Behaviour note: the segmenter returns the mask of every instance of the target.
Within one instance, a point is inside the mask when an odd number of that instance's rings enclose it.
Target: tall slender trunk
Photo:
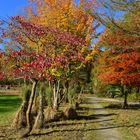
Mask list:
[[[31,94],[29,102],[28,107],[26,114],[27,125],[28,131],[21,137],[25,137],[28,136],[29,132],[30,133],[32,129],[32,124],[31,111],[32,108],[35,95],[37,83],[37,81],[33,81]]]
[[[69,86],[69,81],[66,81],[64,88],[65,88],[65,103],[68,103],[68,98]]]
[[[53,92],[53,109],[57,110],[58,108],[58,97],[60,85],[60,81],[58,79],[57,83],[54,83]]]
[[[124,85],[124,101],[123,108],[127,108],[128,107],[128,103],[127,99],[128,95],[128,91],[126,85]]]
[[[125,92],[124,97],[124,103],[123,108],[127,108],[128,107],[128,103],[127,99],[128,95],[128,92]]]

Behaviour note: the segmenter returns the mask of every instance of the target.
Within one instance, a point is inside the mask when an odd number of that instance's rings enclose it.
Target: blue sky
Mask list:
[[[27,5],[28,1],[29,0],[0,0],[0,18],[4,18],[8,16],[12,16],[17,14],[20,13],[21,13],[21,9],[25,7]]]
[[[4,18],[16,15],[21,14],[21,12],[25,6],[26,7],[28,4],[28,0],[0,0],[0,18]],[[101,26],[98,30],[99,32],[105,29],[102,27]],[[120,17],[121,14],[123,14],[118,12],[117,17]],[[78,4],[78,1],[80,0],[75,0],[75,3]],[[2,48],[2,45],[0,45],[0,48]]]
[[[0,18],[4,18],[12,16],[19,14],[20,14],[23,9],[23,8],[27,6],[28,0],[0,0]],[[0,49],[3,49],[3,45],[1,43],[0,45]]]
[[[20,13],[21,13],[22,8],[26,7],[28,2],[28,0],[0,0],[0,18],[4,18],[8,16],[12,16],[17,14]],[[75,1],[77,4],[79,0],[75,0]]]
[[[0,18],[3,18],[1,19],[8,17],[16,15],[21,14],[22,11],[24,7],[26,7],[28,4],[28,0],[0,0]],[[79,0],[75,0],[75,3],[78,4],[79,2]],[[1,50],[3,48],[1,43],[0,46]],[[103,29],[101,28],[100,28],[101,30]]]

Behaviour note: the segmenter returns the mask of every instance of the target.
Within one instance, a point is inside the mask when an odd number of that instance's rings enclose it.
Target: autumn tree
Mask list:
[[[3,66],[4,66],[3,63],[4,65],[3,60],[4,56],[4,52],[0,51],[0,80],[3,80],[5,78],[5,74]]]
[[[106,66],[101,67],[104,68],[104,73],[99,76],[101,80],[109,84],[120,84],[121,86],[125,86],[125,90],[129,90],[129,88],[134,87],[139,87],[140,75],[139,69],[140,67],[140,63],[139,61],[140,57],[140,52],[138,51],[129,51],[131,52],[126,52],[122,54],[118,54],[110,57],[111,58],[107,58],[108,61],[106,61]],[[126,91],[125,94],[124,107],[127,107],[127,96],[130,91]]]
[[[133,34],[129,34],[120,29],[116,28],[115,28],[111,30],[107,28],[103,36],[101,37],[100,42],[100,47],[101,45],[104,49],[104,51],[108,53],[108,56],[106,56],[106,62],[104,66],[104,70],[103,74],[100,74],[100,79],[107,82],[107,83],[114,84],[119,84],[126,87],[126,89],[129,89],[131,87],[138,87],[139,85],[139,63],[140,50],[139,52],[140,44],[140,37]],[[126,12],[125,19],[127,22],[122,26],[129,27],[131,24],[134,31],[137,29],[137,25],[139,24],[132,23],[132,19],[136,20],[134,16],[131,16],[131,14]],[[127,96],[130,91],[126,91],[125,94],[124,107],[128,106],[127,105]],[[139,20],[136,21],[139,22]],[[124,23],[123,21],[122,24]]]
[[[22,79],[26,79],[32,83],[32,88],[29,100],[26,104],[22,104],[18,113],[17,114],[17,118],[19,116],[24,114],[25,122],[25,128],[27,125],[27,131],[24,136],[26,136],[32,131],[33,125],[36,126],[36,122],[39,122],[39,128],[43,126],[43,120],[44,116],[43,112],[44,108],[43,103],[42,89],[39,95],[40,96],[40,100],[38,113],[34,121],[32,113],[33,104],[35,100],[37,84],[40,81],[44,83],[47,81],[51,88],[53,97],[52,100],[53,104],[52,108],[57,111],[58,107],[58,97],[60,90],[60,84],[67,88],[70,83],[75,80],[75,73],[77,73],[91,61],[93,60],[93,57],[97,50],[90,50],[92,46],[92,42],[96,35],[96,29],[99,25],[89,11],[94,7],[96,1],[80,1],[80,3],[77,7],[73,1],[50,1],[44,0],[40,1],[36,0],[37,1],[32,0],[31,3],[35,6],[30,6],[27,11],[27,17],[21,16],[12,17],[7,21],[2,22],[6,25],[0,28],[2,33],[1,38],[7,47],[6,52],[7,54],[8,64],[10,64],[10,76]],[[17,119],[15,121],[17,124]]]
[[[86,57],[89,51],[87,44],[84,39],[80,37],[69,32],[63,32],[56,29],[41,25],[36,24],[29,22],[23,17],[16,16],[18,17],[12,17],[8,25],[8,29],[1,31],[3,32],[2,39],[6,41],[8,37],[9,38],[8,42],[13,42],[14,46],[13,48],[9,48],[8,60],[10,60],[9,63],[12,64],[12,74],[11,76],[28,80],[32,82],[32,90],[29,101],[27,106],[27,110],[24,110],[24,112],[26,119],[28,131],[24,136],[28,135],[32,129],[31,113],[34,99],[35,100],[36,88],[38,81],[42,81],[46,80],[50,82],[52,87],[54,96],[53,101],[53,108],[56,109],[57,105],[58,93],[60,85],[59,85],[61,80],[65,80],[65,78],[71,78],[74,72],[82,68],[88,60]],[[36,118],[36,122],[43,118],[42,94],[40,94],[40,109]],[[18,118],[20,113],[21,115],[21,110],[18,111],[17,116]],[[23,106],[26,104],[22,104],[20,109],[21,109],[25,109]],[[32,42],[37,46],[32,47]],[[43,125],[43,119],[41,123]],[[17,118],[16,120],[15,122],[17,122]]]
[[[79,1],[79,3],[80,4],[76,5],[74,0],[55,0],[57,1],[51,0],[31,0],[31,3],[27,10],[27,14],[29,18],[32,22],[40,23],[43,25],[54,27],[62,31],[67,31],[77,35],[81,37],[86,39],[86,40],[90,45],[90,42],[94,37],[96,34],[95,30],[99,25],[95,18],[94,17],[90,12],[91,10],[92,12],[94,8],[95,9],[96,2],[95,0],[89,1],[84,1],[86,0]]]
[[[91,45],[94,39],[98,36],[96,32],[96,30],[99,26],[100,25],[91,13],[92,10],[93,12],[93,9],[96,9],[96,2],[95,0],[89,1],[79,1],[78,5],[75,4],[74,0],[70,1],[70,0],[53,1],[45,0],[37,1],[39,0],[30,0],[30,5],[26,11],[29,19],[33,22],[42,24],[43,25],[55,28],[61,31],[66,32],[66,31],[79,36],[85,40],[85,43],[87,43],[89,48],[93,49],[92,53],[91,51],[87,51],[87,55],[86,60],[91,60],[96,50],[94,50],[95,48]],[[74,69],[78,66],[74,65],[68,70],[72,72],[70,72],[65,75],[66,76],[67,74],[67,78],[65,77],[65,79],[71,79],[69,77]],[[79,59],[82,55],[80,53],[82,53],[86,52],[86,48],[84,46],[79,53]],[[69,50],[69,52],[71,48],[70,46],[63,49],[62,50],[63,54],[64,53]],[[69,80],[65,80],[64,88],[68,87],[70,81]],[[78,63],[77,64],[80,66]]]

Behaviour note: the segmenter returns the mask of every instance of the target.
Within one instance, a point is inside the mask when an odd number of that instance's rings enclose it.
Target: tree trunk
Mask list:
[[[33,81],[31,94],[29,102],[28,107],[26,114],[27,126],[28,130],[27,131],[22,137],[24,137],[28,136],[29,132],[30,133],[32,129],[32,124],[31,111],[32,108],[35,95],[36,88],[37,84],[37,81]]]
[[[124,103],[123,108],[127,108],[128,107],[127,96],[128,98],[128,93],[126,92],[125,91],[124,98]]]
[[[44,119],[44,113],[43,100],[43,93],[44,91],[45,90],[41,89],[40,93],[39,96],[40,94],[39,108],[38,114],[35,121],[34,128],[35,129],[39,129],[43,127]]]
[[[58,97],[60,84],[60,81],[56,82],[58,83],[54,83],[53,92],[53,109],[58,110]],[[57,89],[56,87],[57,85]]]
[[[123,108],[127,108],[128,107],[128,103],[127,98],[128,98],[128,94],[131,93],[132,87],[130,86],[126,87],[126,84],[124,87],[124,94],[125,92],[124,97],[124,104]]]
[[[125,93],[124,92],[124,86],[121,86],[121,95],[119,96],[123,97]]]
[[[37,116],[38,108],[38,97],[36,93],[35,95],[32,107],[32,114],[33,116]]]
[[[56,109],[57,107],[57,99],[56,90],[56,86],[54,82],[53,89],[53,109]]]
[[[68,103],[68,95],[69,87],[69,83],[68,80],[65,84],[64,89],[65,87],[65,103]]]

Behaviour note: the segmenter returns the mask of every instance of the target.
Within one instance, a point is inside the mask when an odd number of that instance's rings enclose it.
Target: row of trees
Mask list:
[[[127,95],[132,87],[139,88],[140,84],[140,55],[139,44],[140,37],[133,32],[134,34],[130,34],[130,26],[133,31],[138,31],[140,22],[138,20],[139,10],[135,9],[131,9],[132,13],[126,12],[125,17],[121,20],[114,23],[109,21],[105,22],[95,11],[99,9],[101,5],[95,0],[89,1],[85,0],[81,0],[77,6],[73,0],[30,0],[28,8],[26,8],[24,16],[17,16],[11,17],[7,20],[2,20],[0,28],[1,30],[1,41],[5,46],[5,50],[1,50],[0,55],[0,79],[13,79],[26,81],[29,86],[25,85],[23,94],[22,103],[17,113],[12,126],[15,128],[27,128],[27,132],[23,136],[27,136],[33,128],[39,128],[43,127],[45,121],[55,120],[61,103],[65,106],[67,102],[70,106],[66,110],[66,112],[59,118],[70,118],[69,112],[72,111],[71,117],[76,116],[75,108],[77,104],[75,99],[80,99],[78,93],[82,90],[81,86],[93,79],[93,89],[99,89],[98,83],[102,83],[114,85],[118,85],[125,88],[124,92],[125,98],[124,107],[127,107]],[[97,29],[101,23],[107,23],[107,28],[101,37]],[[97,43],[93,45],[93,41],[98,37],[100,37]],[[83,78],[83,72],[85,76],[85,72],[87,72],[86,78]],[[93,75],[91,72],[93,67]],[[47,92],[47,97],[45,93],[45,92]]]
[[[131,11],[127,11],[124,15],[123,19],[120,19],[117,21],[108,22],[108,24],[109,28],[107,28],[102,36],[99,41],[99,47],[100,47],[102,51],[100,57],[99,55],[98,64],[96,65],[98,72],[96,75],[100,80],[100,82],[105,83],[103,84],[104,86],[107,84],[113,85],[120,86],[122,93],[123,91],[122,95],[124,95],[124,108],[128,107],[127,101],[127,97],[129,93],[131,93],[132,89],[136,89],[136,91],[139,91],[140,83],[140,36],[138,35],[140,22],[139,17],[140,13],[139,9],[140,7],[139,3],[135,4],[135,2],[131,3],[132,8]],[[127,3],[126,2],[124,1],[126,5]],[[133,9],[134,7],[135,5],[135,9]]]
[[[57,1],[44,0],[40,1],[36,0],[37,1],[30,1],[31,5],[27,8],[26,12],[26,16],[18,16],[10,17],[6,22],[5,20],[1,21],[1,41],[5,46],[5,50],[0,53],[1,64],[0,71],[0,79],[11,78],[22,79],[28,83],[32,84],[31,88],[25,87],[25,92],[21,106],[18,111],[12,125],[14,128],[18,128],[27,127],[27,132],[22,136],[27,136],[33,128],[42,128],[44,125],[44,121],[53,120],[56,118],[56,115],[59,110],[59,106],[62,101],[70,104],[70,108],[74,113],[75,99],[75,86],[79,84],[79,77],[78,73],[88,65],[93,59],[96,53],[96,49],[90,50],[91,41],[96,33],[97,23],[98,22],[94,23],[95,20],[90,11],[92,10],[91,7],[93,7],[95,3],[93,1],[89,6],[89,2],[81,1],[78,7],[75,5],[74,1],[65,0]],[[46,120],[44,118],[44,110],[47,103],[47,113],[48,115]],[[44,93],[47,86],[47,96],[46,100]],[[68,113],[63,116],[69,118]],[[65,110],[69,112],[69,108]],[[38,90],[39,86],[41,88]]]

